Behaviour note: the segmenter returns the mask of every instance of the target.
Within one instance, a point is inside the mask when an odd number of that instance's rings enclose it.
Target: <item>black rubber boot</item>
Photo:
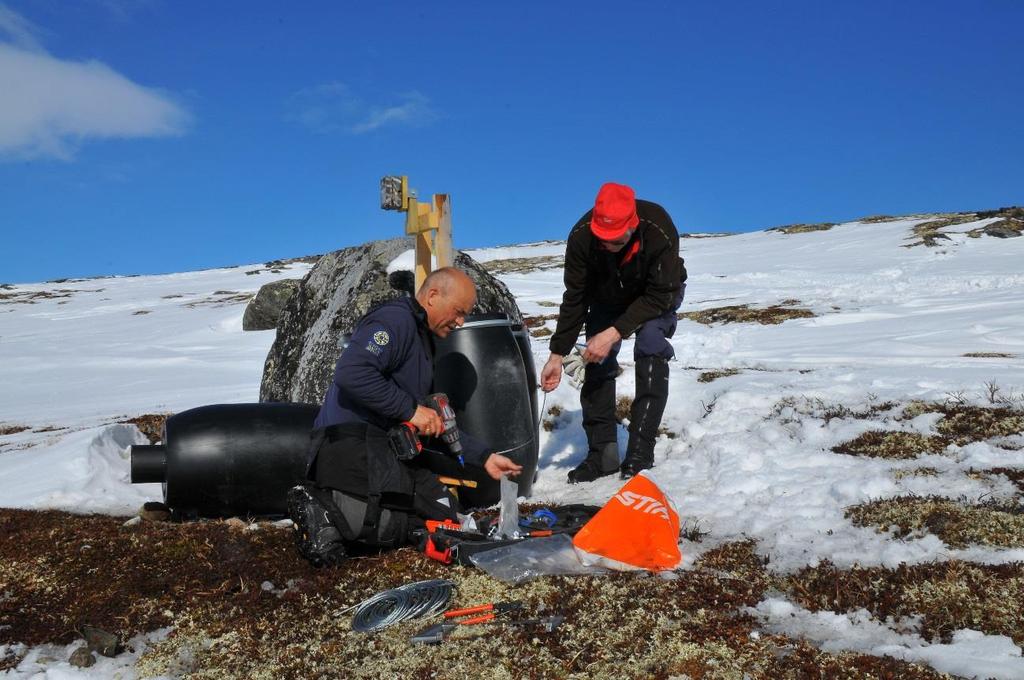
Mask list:
[[[327,510],[321,502],[313,496],[304,485],[292,487],[287,496],[288,514],[294,525],[294,536],[299,553],[315,567],[334,566],[343,561],[347,555],[340,531],[332,524]]]
[[[644,357],[636,361],[636,395],[631,408],[627,451],[621,467],[621,479],[629,479],[642,470],[653,467],[653,454],[656,437],[667,402],[669,370],[667,360],[661,357]]]
[[[613,441],[599,445],[595,448],[591,448],[583,462],[574,469],[568,473],[568,483],[573,484],[592,481],[601,477],[613,474],[619,469],[618,443]]]

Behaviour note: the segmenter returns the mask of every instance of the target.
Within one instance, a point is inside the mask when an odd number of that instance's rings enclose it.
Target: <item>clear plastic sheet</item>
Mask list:
[[[470,558],[473,564],[491,576],[507,583],[520,584],[542,576],[557,575],[580,575],[608,573],[608,569],[598,566],[586,566],[579,560],[571,538],[565,534],[558,534],[549,537],[529,538],[514,544],[478,553]]]
[[[500,481],[500,513],[495,539],[511,539],[518,538],[522,535],[519,529],[518,485],[503,475]]]

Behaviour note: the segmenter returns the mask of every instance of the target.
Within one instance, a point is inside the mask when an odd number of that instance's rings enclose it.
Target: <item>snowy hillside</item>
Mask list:
[[[934,216],[847,223],[827,228],[681,239],[690,280],[677,332],[668,406],[656,450],[654,477],[672,495],[688,530],[682,546],[687,569],[713,548],[749,537],[775,574],[789,574],[827,562],[839,568],[910,565],[955,559],[982,564],[1024,562],[1024,528],[1008,540],[956,540],[933,526],[903,526],[899,519],[881,521],[886,499],[952,499],[967,509],[987,507],[1020,521],[1024,459],[1024,395],[1024,238],[998,238],[980,231],[1001,217],[919,228]],[[130,486],[125,446],[147,441],[127,419],[207,404],[257,400],[262,367],[275,332],[242,332],[241,321],[247,298],[270,280],[302,277],[310,265],[294,264],[276,273],[260,266],[177,274],[4,286],[0,300],[0,506],[132,515],[145,500],[160,500],[160,485]],[[1022,651],[1009,637],[962,630],[947,644],[931,644],[916,632],[860,613],[811,612],[780,597],[768,596],[754,611],[767,630],[807,638],[827,649],[850,649],[928,663],[941,671],[969,676],[1024,677]],[[604,503],[622,483],[614,476],[570,488],[564,478],[585,452],[577,391],[566,380],[545,399],[540,470],[532,501]],[[561,294],[561,242],[469,251],[506,282],[533,325],[535,360],[542,366]],[[1002,423],[987,430],[945,427],[959,415],[970,418],[973,409]],[[632,341],[624,342],[619,395],[632,396]],[[883,455],[869,446],[887,433],[900,433],[884,442],[911,449],[909,454]],[[745,314],[780,323],[732,320]]]

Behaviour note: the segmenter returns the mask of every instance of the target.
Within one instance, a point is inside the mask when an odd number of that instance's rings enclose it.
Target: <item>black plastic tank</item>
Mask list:
[[[511,458],[523,466],[523,472],[518,476],[519,496],[531,495],[538,462],[538,436],[535,387],[536,375],[527,338],[525,352],[515,330],[516,326],[504,315],[471,315],[462,327],[454,330],[447,337],[436,341],[434,389],[448,394],[460,427],[495,451]],[[500,485],[486,476],[480,476],[477,489],[460,488],[459,492],[461,504],[469,506],[485,506],[495,504],[500,498]]]
[[[184,411],[167,419],[161,444],[131,446],[131,482],[136,483],[162,483],[165,503],[180,517],[274,516],[286,514],[286,496],[288,489],[304,477],[310,432],[319,407],[315,405],[286,403],[249,403],[205,406]]]
[[[523,359],[530,399],[532,412],[534,416],[535,430],[539,433],[540,424],[543,414],[539,413],[538,396],[537,392],[539,385],[528,329],[521,325],[514,325],[512,330]]]

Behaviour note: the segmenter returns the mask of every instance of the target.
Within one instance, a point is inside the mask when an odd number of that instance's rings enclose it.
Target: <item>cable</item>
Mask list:
[[[371,633],[408,619],[434,615],[445,609],[455,586],[454,581],[439,579],[409,583],[400,587],[378,593],[357,605],[355,614],[352,621],[352,629],[358,632]]]

